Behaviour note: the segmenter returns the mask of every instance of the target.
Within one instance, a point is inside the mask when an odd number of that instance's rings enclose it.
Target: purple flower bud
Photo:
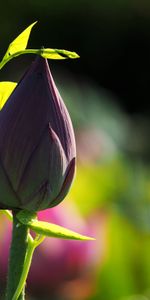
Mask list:
[[[55,84],[49,69],[48,62],[41,57],[37,57],[23,77],[1,111],[0,114],[0,190],[1,194],[0,201],[0,208],[4,209],[6,208],[11,209],[15,208],[26,209],[36,211],[45,209],[57,205],[67,194],[73,179],[75,171],[75,164],[76,150],[74,134],[69,114]]]

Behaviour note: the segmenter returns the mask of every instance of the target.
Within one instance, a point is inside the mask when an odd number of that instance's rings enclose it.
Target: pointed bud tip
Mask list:
[[[47,59],[43,58],[39,53],[39,56],[38,54],[32,63],[32,68],[28,69],[31,71],[29,72],[34,72],[32,71],[37,72],[43,74],[43,71],[46,71],[49,67]]]
[[[45,60],[46,61],[48,60],[40,55],[40,54],[41,53],[37,54],[35,59],[34,62],[41,63],[42,61],[42,64]],[[41,50],[42,52],[42,49]]]

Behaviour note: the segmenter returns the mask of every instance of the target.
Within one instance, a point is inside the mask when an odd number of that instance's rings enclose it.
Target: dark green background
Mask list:
[[[143,0],[100,0],[87,1],[79,0],[75,1],[63,0],[57,0],[28,1],[5,1],[1,3],[0,36],[0,53],[2,56],[10,41],[18,35],[23,29],[36,20],[40,21],[33,30],[31,38],[28,45],[33,48],[42,46],[54,48],[62,48],[78,52],[81,56],[80,60],[76,61],[55,62],[55,68],[67,69],[79,78],[85,78],[94,81],[100,86],[112,91],[124,109],[130,113],[141,112],[146,114],[150,112],[149,99],[150,93],[149,89],[150,81],[150,1]]]

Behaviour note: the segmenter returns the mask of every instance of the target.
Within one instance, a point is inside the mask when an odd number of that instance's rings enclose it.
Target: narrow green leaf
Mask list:
[[[9,82],[5,81],[4,82],[0,82],[0,111],[4,105],[9,97],[13,91],[17,84],[18,83],[13,82]]]
[[[36,218],[36,213],[27,211],[25,210],[21,210],[17,215],[18,220],[23,224],[28,225],[28,227],[37,233],[44,236],[60,238],[66,239],[77,240],[95,240],[94,238],[88,237],[77,233],[65,228],[58,225],[46,222],[38,221]]]
[[[67,229],[58,225],[50,223],[39,221],[37,220],[33,220],[28,224],[29,228],[30,228],[37,233],[45,236],[59,238],[77,240],[93,240],[95,239],[90,237],[84,236],[82,235]]]
[[[7,60],[9,57],[10,56],[19,51],[25,50],[27,46],[28,41],[32,28],[37,22],[35,22],[33,23],[24,30],[16,39],[12,41],[7,50],[5,56],[4,54],[3,60]]]

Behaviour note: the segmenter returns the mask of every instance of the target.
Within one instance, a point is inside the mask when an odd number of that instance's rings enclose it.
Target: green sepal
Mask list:
[[[25,210],[20,210],[17,214],[16,216],[17,218],[20,222],[21,223],[25,225],[29,225],[31,221],[32,222],[33,220],[37,220],[37,214],[36,212],[32,212]]]
[[[20,211],[17,215],[18,220],[23,224],[26,225],[35,232],[39,234],[44,236],[51,237],[66,239],[75,240],[96,240],[93,238],[82,235],[70,230],[58,225],[46,222],[36,220],[36,214],[23,210],[24,211]]]
[[[91,237],[84,236],[72,231],[65,228],[61,226],[59,226],[55,224],[39,221],[35,221],[35,220],[30,222],[29,227],[31,229],[35,232],[37,233],[45,236],[58,238],[76,240],[94,240],[94,238],[89,238]]]

